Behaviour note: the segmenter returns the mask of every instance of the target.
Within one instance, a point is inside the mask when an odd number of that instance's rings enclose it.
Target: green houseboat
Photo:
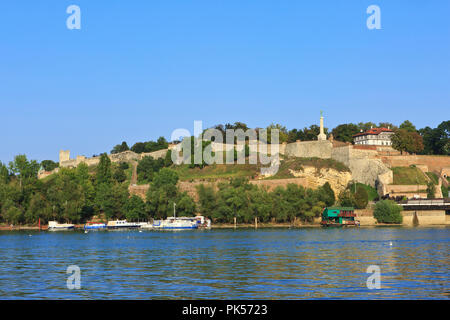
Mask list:
[[[338,227],[355,226],[359,226],[359,221],[355,220],[356,215],[353,207],[328,207],[323,210],[322,214],[322,218],[321,225],[325,227],[335,226]]]

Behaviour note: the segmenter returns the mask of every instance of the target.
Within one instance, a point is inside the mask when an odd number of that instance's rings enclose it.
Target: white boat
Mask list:
[[[197,220],[198,228],[201,229],[211,229],[211,220],[203,216],[199,215],[198,215],[194,218]]]
[[[49,221],[48,224],[48,230],[50,231],[67,230],[74,229],[75,225],[73,224],[60,224],[56,221]]]
[[[197,220],[193,217],[168,217],[167,219],[163,220],[155,220],[153,224],[153,229],[172,230],[198,229],[198,225]]]
[[[168,230],[179,230],[194,229],[198,229],[199,224],[196,217],[176,217],[176,205],[174,202],[174,217],[169,217],[164,220],[155,220],[153,223],[153,229]]]
[[[84,225],[84,229],[87,230],[95,230],[104,229],[106,228],[106,224],[104,223],[87,223]]]
[[[149,222],[143,222],[145,223],[140,223],[140,228],[143,229],[153,229],[153,223]]]
[[[128,222],[125,220],[116,220],[114,221],[108,221],[108,222],[106,227],[109,229],[121,229],[138,228],[140,227],[140,223]]]

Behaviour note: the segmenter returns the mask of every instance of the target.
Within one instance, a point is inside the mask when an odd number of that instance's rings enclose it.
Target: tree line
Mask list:
[[[335,204],[335,194],[328,183],[314,191],[291,183],[285,187],[277,187],[273,191],[251,184],[246,179],[235,179],[219,183],[217,189],[202,185],[197,188],[198,199],[197,203],[185,192],[180,191],[177,184],[179,179],[176,171],[164,166],[153,171],[145,201],[137,195],[130,196],[128,189],[129,182],[127,178],[128,163],[112,163],[107,154],[101,154],[99,164],[95,167],[89,167],[82,162],[77,168],[62,168],[56,173],[39,181],[37,177],[40,164],[34,160],[30,161],[23,155],[16,156],[9,166],[0,163],[0,222],[10,224],[36,224],[39,218],[43,224],[53,219],[60,222],[83,223],[101,214],[108,220],[125,219],[132,221],[155,219],[163,219],[173,214],[173,207],[175,202],[177,215],[182,216],[192,216],[199,213],[211,218],[215,222],[232,223],[235,217],[239,223],[251,223],[256,216],[261,222],[292,222],[296,220],[310,221],[321,214],[323,207]]]

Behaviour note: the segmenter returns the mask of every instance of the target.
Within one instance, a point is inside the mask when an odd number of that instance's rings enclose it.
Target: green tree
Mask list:
[[[152,157],[150,156],[146,156],[140,160],[137,167],[138,181],[142,183],[150,183],[153,179],[154,174],[158,172],[161,168],[163,168],[165,162],[164,159],[160,158],[156,160]]]
[[[392,143],[392,147],[402,153],[404,152],[415,153],[421,152],[424,148],[423,143],[423,138],[416,132],[411,132],[404,129],[397,129],[391,139]]]
[[[124,141],[123,140],[122,144],[119,144],[115,146],[114,147],[111,151],[111,154],[115,154],[130,150],[126,142]]]
[[[166,218],[167,216],[172,214],[173,206],[177,199],[178,192],[177,185],[178,180],[178,176],[176,172],[168,168],[164,168],[157,172],[154,176],[149,189],[147,192],[147,207],[150,214],[153,218]]]
[[[12,201],[7,201],[2,208],[2,215],[5,221],[9,224],[19,224],[22,222],[23,218],[23,213],[21,209],[22,208],[17,207]]]
[[[348,123],[350,124],[342,124],[333,129],[332,132],[334,139],[340,141],[353,143],[353,135],[358,134],[359,130],[358,126],[352,123]]]
[[[97,209],[101,212],[103,212],[108,219],[119,219],[124,218],[125,214],[124,207],[128,199],[129,195],[128,189],[125,184],[114,184],[102,183],[97,187],[97,191],[95,201]]]
[[[6,165],[4,165],[0,160],[0,183],[4,183],[5,184],[9,182],[9,180],[10,176],[9,171]]]
[[[275,124],[273,123],[267,127],[267,143],[271,143],[272,139],[272,131],[274,130],[278,130],[279,139],[278,143],[288,142],[288,132],[285,126],[279,125],[281,124]]]
[[[383,200],[376,203],[374,211],[374,218],[380,223],[394,223],[398,224],[402,223],[403,218],[401,212],[404,209],[391,200]]]
[[[18,155],[14,157],[14,161],[9,163],[9,169],[12,173],[18,177],[21,186],[28,183],[33,183],[37,178],[37,174],[39,170],[40,166],[37,161],[34,160],[28,161],[26,155]]]
[[[361,186],[357,186],[356,191],[354,195],[354,206],[358,209],[364,209],[367,207],[368,201],[368,194],[365,188]]]
[[[426,188],[427,193],[427,197],[428,199],[432,199],[435,198],[436,187],[435,186],[433,182],[431,181],[427,183],[427,190]]]
[[[408,120],[406,120],[399,126],[399,130],[400,129],[404,130],[408,132],[417,132],[417,130],[415,126]]]
[[[106,153],[102,153],[100,157],[100,159],[99,163],[97,167],[96,177],[96,181],[97,185],[99,185],[105,183],[111,183],[112,179],[111,161],[109,157],[108,157]]]
[[[124,170],[121,166],[117,165],[115,166],[113,166],[112,173],[112,177],[116,182],[120,183],[124,182],[127,178],[127,177]]]
[[[51,160],[43,160],[41,163],[42,168],[46,171],[51,171],[60,166],[59,165],[59,164]]]
[[[320,192],[322,196],[320,197],[327,207],[330,206],[331,206],[335,203],[336,199],[335,198],[335,194],[328,181],[323,186],[319,188],[319,192]]]
[[[443,185],[441,185],[441,188],[442,194],[444,198],[448,198],[449,196],[449,192],[448,187],[447,187]]]
[[[350,190],[348,189],[344,190],[339,194],[339,202],[341,206],[346,207],[353,207],[355,202],[354,197]]]
[[[144,201],[138,196],[137,195],[133,195],[125,202],[124,209],[125,215],[127,220],[130,221],[137,221],[142,220],[146,218],[146,209]]]
[[[178,216],[195,216],[196,206],[196,205],[192,198],[185,192],[181,193],[179,193],[176,203],[176,212]]]

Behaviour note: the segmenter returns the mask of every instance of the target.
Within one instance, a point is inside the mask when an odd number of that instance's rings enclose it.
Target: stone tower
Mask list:
[[[326,140],[326,136],[324,132],[323,119],[324,119],[323,116],[323,111],[319,112],[321,113],[320,122],[320,132],[318,136],[318,140],[320,141],[324,141]]]
[[[59,161],[60,167],[62,162],[70,160],[70,152],[69,150],[65,151],[64,150],[60,150],[59,157]]]

